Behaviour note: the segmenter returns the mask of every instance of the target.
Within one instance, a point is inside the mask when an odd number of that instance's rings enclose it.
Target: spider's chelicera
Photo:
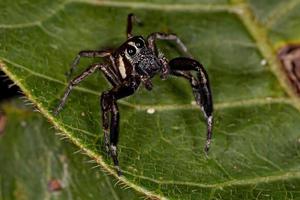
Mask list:
[[[113,88],[102,93],[101,97],[102,119],[104,134],[104,141],[106,150],[113,160],[115,166],[119,175],[121,174],[118,162],[117,153],[117,146],[119,134],[119,112],[117,100],[131,95],[137,90],[140,84],[143,84],[147,90],[151,90],[153,86],[151,80],[154,75],[159,74],[164,79],[169,75],[179,76],[185,78],[190,82],[195,98],[197,104],[201,107],[207,122],[207,137],[205,147],[205,152],[208,152],[212,136],[213,113],[213,106],[211,92],[209,84],[208,76],[201,63],[193,59],[188,52],[186,47],[176,35],[156,32],[151,34],[145,39],[141,36],[132,36],[132,23],[137,20],[133,14],[129,14],[127,21],[127,41],[123,43],[120,47],[113,51],[101,50],[89,50],[79,52],[72,65],[69,73],[69,77],[77,65],[81,57],[101,57],[109,59],[107,63],[95,63],[88,67],[85,71],[75,78],[71,80],[57,108],[55,109],[54,113],[56,116],[63,107],[70,92],[73,88],[88,76],[97,70],[101,70]],[[180,51],[186,55],[186,57],[178,57],[168,61],[168,59],[158,52],[155,45],[155,40],[165,40],[174,41]],[[196,71],[196,77],[190,72]]]

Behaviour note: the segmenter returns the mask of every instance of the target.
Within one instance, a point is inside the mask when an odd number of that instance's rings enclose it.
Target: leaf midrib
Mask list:
[[[83,153],[93,159],[107,172],[112,175],[123,183],[133,188],[137,191],[151,198],[164,200],[168,199],[164,197],[151,192],[144,188],[131,182],[124,177],[119,177],[115,171],[114,168],[110,167],[107,163],[105,163],[101,155],[96,152],[93,151],[88,148],[82,143],[81,143],[79,139],[75,137],[63,126],[61,124],[57,119],[53,117],[51,113],[47,110],[33,97],[29,91],[20,81],[14,74],[10,72],[6,65],[0,62],[0,69],[4,71],[4,72],[13,82],[17,84],[30,101],[33,102],[37,109],[53,124],[56,129],[62,131],[63,135],[66,135],[72,143],[76,145],[80,149],[81,149]]]

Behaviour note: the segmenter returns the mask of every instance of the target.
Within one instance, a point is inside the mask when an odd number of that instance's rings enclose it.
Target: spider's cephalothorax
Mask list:
[[[101,70],[107,79],[112,84],[112,89],[102,93],[101,98],[102,119],[104,135],[104,140],[106,151],[110,154],[119,175],[121,174],[118,162],[117,153],[117,147],[119,132],[119,112],[117,100],[133,94],[142,82],[147,90],[151,90],[153,86],[151,80],[154,75],[160,74],[163,79],[168,75],[172,75],[182,77],[186,79],[190,82],[195,98],[197,104],[201,107],[207,122],[207,138],[204,152],[208,152],[212,136],[212,130],[213,118],[212,114],[213,110],[212,98],[209,83],[208,76],[204,68],[198,61],[194,60],[188,52],[186,47],[176,35],[156,32],[151,34],[145,39],[141,36],[133,36],[131,32],[132,30],[132,22],[137,19],[133,14],[129,14],[127,21],[127,41],[114,51],[98,50],[91,50],[79,52],[72,65],[69,73],[69,77],[77,65],[81,57],[104,57],[109,59],[109,63],[97,63],[93,64],[77,77],[71,80],[57,108],[55,109],[54,113],[56,116],[63,107],[70,92],[75,86],[88,76],[97,70]],[[155,40],[167,40],[174,41],[181,52],[188,57],[180,57],[169,60],[160,53],[159,55],[155,45]],[[191,71],[196,71],[196,76],[192,75]]]
[[[152,77],[161,70],[162,64],[158,57],[155,54],[147,45],[147,43],[142,36],[134,36],[126,41],[115,53],[114,57],[117,58],[117,63],[119,67],[119,70],[123,79],[125,79],[128,75],[132,75],[135,73],[142,76],[148,77]]]

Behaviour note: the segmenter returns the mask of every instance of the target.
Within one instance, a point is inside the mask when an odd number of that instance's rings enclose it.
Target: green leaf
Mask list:
[[[160,1],[116,1],[76,0],[63,2],[53,1],[48,5],[37,0],[24,5],[27,14],[20,13],[18,5],[9,1],[0,6],[0,12],[3,17],[0,26],[0,58],[3,70],[23,91],[49,121],[84,152],[91,157],[107,171],[125,184],[148,196],[164,199],[286,199],[299,198],[300,180],[299,134],[300,105],[299,100],[288,81],[276,56],[279,47],[290,42],[296,43],[300,41],[299,15],[300,3],[294,0],[283,1],[235,0],[228,2],[224,0],[204,1],[189,0],[184,2],[172,0]],[[193,98],[190,86],[185,80],[172,77],[165,81],[155,78],[153,91],[149,92],[142,88],[134,95],[119,102],[121,118],[119,152],[120,164],[125,176],[118,177],[113,169],[111,161],[101,149],[102,135],[100,116],[99,95],[110,87],[100,73],[90,77],[72,92],[64,109],[57,118],[50,113],[57,105],[65,89],[67,82],[64,74],[78,51],[85,49],[98,49],[119,46],[125,39],[126,15],[131,12],[135,13],[144,23],[143,27],[134,27],[134,32],[145,36],[154,31],[174,32],[181,38],[195,57],[203,63],[207,70],[211,81],[215,107],[215,123],[212,147],[208,157],[202,152],[205,139],[205,123],[199,108],[191,104]],[[161,50],[170,58],[179,55],[170,43],[160,42]],[[83,59],[76,73],[77,75],[89,64],[96,61]],[[155,108],[155,113],[151,115],[146,112],[150,108]]]
[[[74,145],[67,142],[62,141],[55,135],[55,131],[46,120],[36,113],[17,104],[4,104],[6,122],[5,131],[0,134],[0,160],[1,164],[0,169],[0,199],[6,200],[11,199],[25,200],[36,199],[99,199],[104,200],[111,199],[115,200],[126,199],[140,199],[134,191],[130,190],[119,189],[116,185],[116,181],[112,181],[110,177],[97,169],[97,164],[92,161],[89,157],[82,155]]]

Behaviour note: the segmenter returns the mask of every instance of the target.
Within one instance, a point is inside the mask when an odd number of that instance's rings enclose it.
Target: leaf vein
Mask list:
[[[284,171],[283,170],[279,165],[275,164],[275,163],[264,156],[258,153],[255,148],[252,142],[250,142],[252,152],[254,153],[256,157],[262,160],[272,166],[276,169],[280,171]]]
[[[282,19],[282,17],[293,9],[298,5],[299,5],[300,1],[298,0],[293,0],[289,1],[282,1],[271,13],[267,19],[265,24],[266,26],[266,27],[270,28],[275,24],[277,23],[279,19]]]
[[[237,15],[249,33],[256,43],[259,50],[261,54],[267,61],[270,67],[270,71],[274,74],[281,86],[291,99],[292,105],[300,111],[300,104],[299,99],[286,75],[285,75],[283,70],[279,61],[274,53],[276,51],[271,43],[268,38],[268,34],[266,28],[262,26],[262,24],[256,20],[252,10],[248,5],[244,4],[243,12]]]
[[[137,175],[130,172],[126,171],[123,170],[123,172],[134,177],[153,182],[157,184],[164,185],[181,185],[197,187],[204,188],[221,188],[234,186],[239,185],[256,185],[262,183],[266,183],[291,179],[299,179],[300,177],[300,172],[296,171],[290,171],[283,173],[282,172],[274,175],[265,176],[257,177],[249,179],[236,179],[218,183],[209,184],[193,182],[185,181],[164,180],[159,180],[145,176]]]
[[[244,100],[235,100],[228,102],[220,102],[215,104],[215,110],[220,110],[235,107],[246,107],[259,105],[272,104],[280,104],[280,103],[284,104],[293,105],[292,101],[288,98],[284,97],[267,97],[263,98],[256,98]],[[199,109],[199,105],[187,104],[178,104],[150,105],[134,104],[127,102],[123,100],[119,100],[120,104],[125,106],[130,107],[139,111],[144,111],[152,108],[158,111],[181,110],[188,110]],[[0,58],[4,61],[14,66],[25,70],[29,73],[35,76],[51,81],[67,86],[67,83],[49,76],[41,73],[35,72],[22,65],[15,63],[5,58]],[[73,89],[79,91],[84,92],[98,96],[100,96],[100,93],[84,87],[77,86]]]

